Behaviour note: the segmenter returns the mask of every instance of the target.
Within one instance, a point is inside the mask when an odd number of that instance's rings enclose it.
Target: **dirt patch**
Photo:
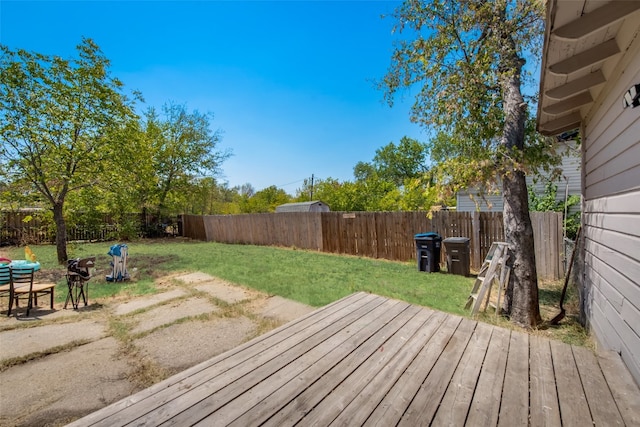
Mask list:
[[[42,304],[25,317],[23,306],[7,318],[5,305],[1,306],[0,328],[0,425],[25,426],[57,426],[66,424],[166,378],[171,375],[226,351],[313,309],[292,301],[271,298],[266,294],[233,285],[208,275],[195,273],[178,277],[164,277],[157,280],[157,287],[163,291],[158,294],[133,298],[125,302],[119,299],[91,300],[89,306],[76,310],[64,310],[59,302],[52,312]]]

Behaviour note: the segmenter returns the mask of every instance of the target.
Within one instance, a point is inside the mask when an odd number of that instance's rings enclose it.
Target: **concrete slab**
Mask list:
[[[114,308],[114,314],[119,315],[125,315],[137,310],[149,307],[164,302],[187,295],[185,291],[181,289],[174,289],[174,290],[150,296],[137,298],[120,304]]]
[[[234,286],[221,281],[211,281],[213,282],[204,283],[196,286],[196,289],[207,293],[218,299],[230,304],[234,304],[243,301],[251,299],[253,296],[249,291],[237,286]]]
[[[189,274],[185,281],[221,301],[242,306],[240,310],[230,310],[224,317],[214,316],[209,320],[190,319],[149,333],[133,340],[134,354],[151,362],[148,366],[122,355],[122,344],[109,335],[108,319],[112,313],[123,316],[144,308],[149,310],[120,319],[131,324],[135,331],[149,331],[159,325],[175,322],[180,318],[223,309],[205,295],[191,296],[185,286],[176,287],[174,276],[167,276],[156,281],[160,294],[135,297],[125,303],[118,299],[90,300],[90,305],[79,310],[62,310],[62,304],[57,303],[53,312],[42,305],[26,318],[19,312],[17,317],[0,316],[0,360],[6,360],[52,349],[58,347],[63,350],[55,354],[48,354],[4,369],[0,374],[0,425],[47,425],[58,427],[133,393],[140,375],[137,369],[149,370],[146,374],[154,375],[154,368],[164,368],[169,373],[175,373],[229,350],[254,336],[259,326],[262,331],[304,314],[312,308],[294,302],[286,303],[280,298],[270,298],[262,292],[233,285],[206,274]],[[250,319],[263,315],[279,320],[273,323]],[[85,344],[73,346],[75,340],[88,340],[93,342]],[[29,323],[42,323],[28,328],[22,327]],[[252,313],[248,318],[241,313]]]
[[[247,340],[254,332],[256,326],[249,318],[243,317],[217,319],[205,322],[195,320],[173,325],[159,330],[145,337],[135,340],[135,344],[148,356],[163,367],[172,372],[177,372],[204,361],[233,348]]]
[[[135,321],[139,323],[130,331],[135,334],[153,329],[160,326],[171,323],[183,318],[195,316],[202,314],[220,311],[219,307],[212,304],[207,300],[202,298],[190,298],[188,299],[171,302],[135,316]]]
[[[27,425],[32,426],[63,425],[81,416],[105,406],[138,391],[127,379],[131,369],[126,360],[118,357],[119,345],[114,338],[108,337],[67,351],[51,355],[20,365],[10,367],[0,373],[0,384],[4,385],[0,391],[0,425]],[[3,387],[10,384],[19,385],[8,389]]]
[[[55,347],[66,345],[75,341],[88,340],[93,341],[102,338],[105,334],[104,325],[94,321],[86,320],[83,321],[60,324],[52,324],[30,328],[21,328],[10,330],[0,332],[0,360],[2,361],[13,358],[26,356],[33,353],[44,352]]]
[[[259,314],[266,318],[271,318],[286,322],[289,322],[315,310],[315,308],[295,301],[290,300],[277,296],[272,296],[266,301],[266,305],[262,309]]]
[[[205,273],[199,272],[192,272],[194,273],[183,274],[185,275],[176,276],[175,279],[181,281],[186,284],[190,284],[206,282],[216,280],[215,277]]]

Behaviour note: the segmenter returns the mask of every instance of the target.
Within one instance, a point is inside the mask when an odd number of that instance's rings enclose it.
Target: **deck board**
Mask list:
[[[622,426],[624,423],[610,391],[594,354],[589,349],[572,346],[574,356],[591,413],[595,425]]]
[[[364,425],[388,426],[397,424],[412,401],[419,388],[438,359],[444,347],[451,337],[462,319],[453,317],[447,317],[427,343],[419,351],[406,370],[375,409]]]
[[[434,425],[464,425],[473,395],[475,391],[479,376],[490,340],[492,331],[492,327],[483,323],[478,323],[463,356],[455,372],[450,381],[449,386],[434,420]]]
[[[464,318],[444,348],[426,379],[418,390],[412,402],[403,415],[399,425],[404,426],[413,426],[422,425],[425,423],[430,424],[425,420],[431,420],[436,412],[445,393],[446,389],[455,370],[476,326],[476,322]]]
[[[525,387],[529,380],[529,336],[526,334],[512,331],[510,338],[509,348],[500,408],[498,425],[507,427],[515,425],[527,425],[529,416],[529,392],[528,387]]]
[[[434,334],[446,317],[444,313],[438,312],[434,313],[421,309],[421,314],[428,314],[423,325],[413,334],[407,333],[400,338],[405,340],[405,345],[393,357],[388,364],[381,366],[379,371],[369,383],[340,414],[331,424],[344,426],[361,425],[368,419],[375,408],[405,371],[419,351]]]
[[[480,426],[492,426],[497,424],[502,392],[502,387],[504,379],[510,338],[510,330],[495,328],[492,334],[487,352],[469,411],[467,422],[469,425]]]
[[[169,425],[185,426],[192,425],[279,426],[296,425],[341,426],[364,425],[548,425],[637,425],[640,407],[640,392],[617,355],[596,356],[589,350],[431,310],[399,301],[365,293],[356,293],[322,308],[81,419],[72,424],[76,426]]]
[[[592,424],[589,408],[572,352],[571,346],[555,341],[550,341],[560,409],[560,412],[563,425],[580,427]]]
[[[551,353],[550,340],[537,336],[530,336],[530,370],[529,377],[530,401],[529,405],[530,415],[530,427],[547,426],[554,427],[562,425],[561,421],[555,377]]]

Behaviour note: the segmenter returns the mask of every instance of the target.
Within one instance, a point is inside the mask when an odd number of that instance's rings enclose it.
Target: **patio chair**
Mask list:
[[[95,264],[95,257],[88,257],[90,258],[68,260],[68,265],[66,277],[68,288],[68,292],[64,307],[66,309],[68,302],[71,301],[73,308],[78,310],[79,300],[81,296],[86,307],[88,303],[88,283],[91,278],[91,268],[94,268]]]
[[[34,283],[34,267],[26,267],[14,266],[10,268],[11,284],[13,288],[13,296],[17,307],[19,307],[19,299],[26,296],[28,300],[26,314],[28,316],[31,309],[34,305],[38,306],[37,298],[39,294],[50,294],[50,306],[53,311],[54,307],[54,289],[56,285],[55,283]]]
[[[14,298],[13,293],[13,288],[11,284],[11,274],[9,264],[0,265],[0,298],[8,297],[8,311],[7,316],[10,316]]]

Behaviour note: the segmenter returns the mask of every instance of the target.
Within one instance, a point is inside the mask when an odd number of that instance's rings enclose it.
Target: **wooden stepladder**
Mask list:
[[[498,287],[497,301],[495,305],[497,315],[499,311],[501,296],[509,280],[510,268],[506,264],[509,257],[509,251],[507,243],[503,242],[494,242],[491,246],[478,275],[464,309],[467,309],[473,305],[472,310],[472,315],[476,315],[480,309],[484,300],[485,304],[485,310],[488,305],[494,305],[490,303],[491,289],[495,281]]]

